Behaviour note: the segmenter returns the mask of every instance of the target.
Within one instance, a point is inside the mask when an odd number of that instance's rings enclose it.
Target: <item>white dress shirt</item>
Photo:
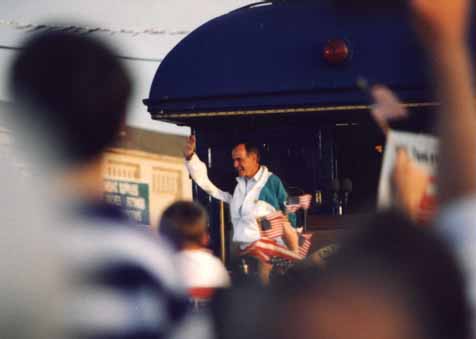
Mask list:
[[[194,154],[190,160],[186,162],[186,166],[191,177],[203,190],[215,198],[230,204],[230,210],[234,233],[233,236],[233,241],[244,245],[249,244],[261,238],[260,230],[256,218],[256,204],[261,191],[268,179],[272,174],[265,166],[261,166],[259,170],[253,178],[249,179],[242,177],[237,178],[237,185],[232,195],[229,193],[221,190],[212,183],[208,177],[208,173],[206,165]]]

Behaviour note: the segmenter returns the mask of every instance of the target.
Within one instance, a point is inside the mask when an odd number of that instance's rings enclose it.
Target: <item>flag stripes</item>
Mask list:
[[[277,211],[270,214],[262,218],[258,219],[258,223],[260,224],[261,228],[261,236],[265,238],[275,239],[281,237],[284,231],[284,224],[288,221],[287,217],[281,211]]]
[[[298,211],[300,209],[308,210],[310,207],[312,200],[312,196],[309,194],[305,194],[305,195],[289,197],[285,205],[286,207],[286,212],[289,213],[294,213]]]

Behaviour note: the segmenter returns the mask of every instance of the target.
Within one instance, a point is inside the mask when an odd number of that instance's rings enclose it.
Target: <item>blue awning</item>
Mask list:
[[[383,83],[396,90],[403,101],[416,106],[431,103],[432,97],[427,75],[428,63],[412,28],[406,9],[399,8],[365,11],[341,10],[331,1],[266,3],[243,8],[212,20],[191,33],[176,46],[159,66],[151,87],[149,98],[144,100],[153,118],[181,123],[189,123],[195,119],[245,115],[305,113],[365,109],[369,98],[356,85],[357,78],[364,77],[370,83]],[[349,59],[339,64],[331,64],[323,58],[323,51],[328,42],[334,40],[343,40],[349,48]]]

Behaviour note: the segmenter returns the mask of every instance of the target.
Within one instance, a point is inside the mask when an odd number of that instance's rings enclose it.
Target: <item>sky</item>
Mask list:
[[[131,102],[129,112],[128,125],[161,132],[186,135],[190,132],[188,128],[151,120],[141,99],[147,98],[151,82],[160,62],[175,45],[191,31],[213,18],[253,2],[249,0],[84,0],[80,1],[64,0],[1,0],[0,5],[0,100],[9,101],[9,96],[5,84],[11,59],[15,55],[15,51],[11,49],[19,46],[23,40],[31,33],[31,28],[26,29],[24,25],[37,25],[49,22],[93,28],[100,28],[110,30],[99,34],[115,45],[121,56],[127,57],[126,65],[130,70],[136,86]],[[139,34],[146,30],[152,30],[158,34]],[[121,33],[120,30],[125,30],[132,33]]]

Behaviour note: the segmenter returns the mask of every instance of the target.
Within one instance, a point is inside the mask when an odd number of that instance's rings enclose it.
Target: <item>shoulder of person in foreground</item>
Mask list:
[[[167,337],[186,316],[188,307],[184,288],[169,245],[146,232],[135,229],[128,225],[106,221],[102,224],[96,222],[93,228],[86,220],[79,220],[65,232],[64,249],[66,260],[76,287],[71,305],[76,310],[70,320],[72,333],[103,333],[113,336],[119,333],[138,333],[156,336],[160,338]],[[133,318],[123,317],[128,314],[134,314]]]

